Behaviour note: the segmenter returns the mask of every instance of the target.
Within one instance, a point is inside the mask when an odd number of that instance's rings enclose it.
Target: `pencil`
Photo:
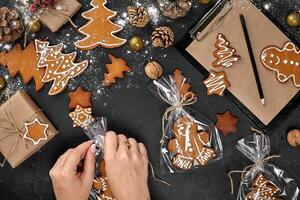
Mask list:
[[[244,36],[246,41],[249,54],[253,69],[255,77],[256,83],[258,90],[260,99],[262,104],[264,105],[265,103],[264,93],[263,92],[259,75],[257,68],[257,67],[254,56],[251,44],[248,32],[245,19],[243,15],[240,15],[240,19],[243,29]]]

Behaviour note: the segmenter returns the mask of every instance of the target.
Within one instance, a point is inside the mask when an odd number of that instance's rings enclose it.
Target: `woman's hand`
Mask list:
[[[57,200],[87,200],[92,187],[94,177],[95,163],[95,156],[94,154],[96,146],[92,145],[92,141],[87,141],[89,142],[85,142],[73,149],[70,149],[59,158],[49,173],[51,178],[55,195]],[[82,160],[84,160],[83,166],[83,170],[78,170]]]
[[[142,143],[138,143],[132,138],[127,139],[127,137],[123,135],[117,135],[113,132],[107,132],[105,139],[105,143],[104,152],[105,166],[110,188],[111,188],[113,194],[117,200],[149,200],[150,198],[148,186],[147,182],[148,176],[148,161],[147,152],[145,147]]]

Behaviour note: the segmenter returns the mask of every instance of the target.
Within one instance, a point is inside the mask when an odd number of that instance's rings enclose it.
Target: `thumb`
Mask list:
[[[91,184],[93,183],[95,167],[95,144],[91,145],[86,153],[84,164],[84,167],[82,175],[82,180],[84,183]]]

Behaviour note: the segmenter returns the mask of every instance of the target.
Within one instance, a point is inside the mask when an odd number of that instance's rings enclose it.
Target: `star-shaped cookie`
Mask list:
[[[225,136],[226,136],[230,133],[233,133],[237,132],[237,127],[236,127],[239,120],[237,117],[233,116],[231,112],[228,109],[227,111],[221,114],[216,114],[217,121],[215,125],[223,134]]]
[[[84,108],[79,105],[77,105],[75,111],[71,112],[69,115],[73,121],[73,127],[84,127],[84,126],[89,124],[94,121],[94,119],[92,115],[91,117],[92,111],[90,107],[86,108]]]
[[[47,130],[49,126],[48,124],[44,124],[40,122],[38,118],[35,118],[32,122],[29,123],[25,123],[25,132],[23,137],[28,140],[32,142],[35,145],[39,144],[40,142],[44,140],[44,141],[47,140],[48,136],[47,135]]]
[[[92,95],[93,94],[89,91],[84,90],[82,87],[78,87],[75,92],[69,92],[69,100],[70,98],[69,104],[69,108],[76,108],[77,105],[81,105],[80,106],[85,108],[90,107],[92,107],[91,99]]]

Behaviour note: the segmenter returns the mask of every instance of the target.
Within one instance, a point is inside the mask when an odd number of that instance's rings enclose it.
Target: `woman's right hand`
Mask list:
[[[111,131],[106,134],[105,141],[104,149],[105,155],[104,153],[105,166],[109,184],[113,194],[117,200],[149,200],[150,197],[147,180],[148,180],[148,161],[147,152],[145,146],[141,143],[137,143],[135,139],[131,138],[127,139],[126,135],[116,135],[116,133]]]

